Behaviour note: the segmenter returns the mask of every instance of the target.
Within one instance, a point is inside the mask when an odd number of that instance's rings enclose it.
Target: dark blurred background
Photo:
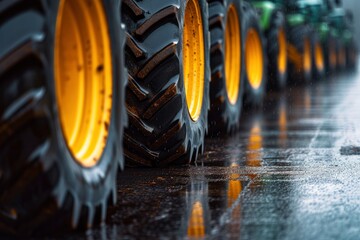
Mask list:
[[[360,46],[360,0],[343,0],[343,4],[345,9],[348,9],[352,11],[354,15],[354,28],[356,40],[357,45]]]

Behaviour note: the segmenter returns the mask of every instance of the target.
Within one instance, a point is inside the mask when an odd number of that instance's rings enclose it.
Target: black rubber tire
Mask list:
[[[301,84],[305,83],[306,84],[312,82],[312,62],[310,68],[308,71],[303,68],[302,64],[304,53],[305,40],[308,39],[311,49],[311,32],[310,28],[306,25],[301,25],[297,26],[288,28],[288,49],[294,47],[297,52],[298,57],[301,62],[295,62],[288,50],[288,55],[289,63],[288,61],[289,73],[291,81],[290,84]]]
[[[126,116],[124,98],[126,76],[123,70],[124,61],[121,53],[125,42],[125,35],[120,23],[119,1],[103,1],[109,25],[112,50],[117,53],[112,56],[113,66],[118,66],[113,71],[113,109],[117,110],[112,112],[107,143],[98,164],[92,167],[86,168],[76,162],[67,146],[63,136],[56,102],[54,76],[54,54],[55,26],[59,2],[58,0],[47,1],[33,0],[0,1],[0,178],[0,231],[12,235],[31,235],[49,234],[78,227],[88,227],[105,219],[108,203],[116,201],[116,178],[118,167],[123,165],[123,152],[121,144],[123,124]]]
[[[336,70],[336,43],[335,39],[331,36],[329,36],[325,42],[323,44],[324,53],[325,63],[326,75],[329,75],[335,72]],[[333,57],[334,59],[332,60],[331,58]]]
[[[340,39],[337,39],[336,42],[337,61],[337,70],[340,72],[345,70],[346,68],[346,50],[344,45]]]
[[[314,81],[321,80],[325,77],[325,62],[324,49],[322,44],[321,43],[317,33],[314,31],[312,31],[310,32],[311,36],[311,44],[312,62],[312,78]],[[319,44],[319,48],[320,46],[322,50],[323,62],[323,66],[321,69],[321,66],[317,65],[316,60],[316,45]]]
[[[129,125],[125,132],[124,142],[126,162],[127,166],[159,166],[188,163],[192,160],[196,161],[198,154],[203,152],[204,140],[207,129],[207,122],[209,103],[209,85],[210,73],[208,19],[207,4],[205,0],[199,0],[202,17],[204,35],[205,57],[205,72],[203,102],[200,115],[197,121],[193,121],[189,114],[185,96],[182,60],[182,52],[183,26],[186,2],[185,0],[159,1],[146,0],[140,1],[122,0],[122,9],[123,21],[127,27],[127,38],[125,52],[126,62],[129,73],[128,77],[129,83],[126,92],[127,109],[129,117]]]
[[[240,36],[241,46],[241,57],[240,74],[239,91],[236,103],[232,104],[229,100],[226,86],[225,73],[225,31],[227,19],[228,8],[232,3],[237,12],[239,19],[240,35],[241,33],[241,21],[240,21],[242,14],[240,2],[235,0],[223,1],[209,0],[209,25],[211,37],[211,51],[210,56],[211,68],[210,101],[211,105],[209,115],[209,131],[211,135],[220,135],[235,132],[239,125],[239,122],[242,109],[244,87],[244,78],[243,49],[242,36]]]
[[[346,68],[352,71],[356,69],[358,57],[358,53],[357,49],[356,44],[353,39],[347,44],[346,49]]]
[[[265,51],[265,39],[262,31],[260,27],[260,21],[255,9],[250,4],[246,2],[242,2],[242,13],[243,11],[242,20],[242,35],[244,39],[248,36],[249,29],[254,29],[259,35],[262,47],[263,65],[263,73],[261,83],[259,87],[255,89],[250,85],[247,71],[246,70],[246,60],[244,60],[245,70],[245,83],[244,101],[245,107],[261,107],[266,93],[267,77],[267,57]],[[246,50],[244,45],[243,51],[244,55],[246,54]],[[246,39],[243,44],[246,45]]]
[[[285,73],[280,72],[277,59],[278,59],[280,49],[279,48],[279,43],[278,36],[281,29],[282,29],[286,32],[285,19],[284,14],[280,11],[276,11],[271,15],[270,25],[268,29],[265,33],[267,44],[268,68],[268,87],[274,89],[280,90],[285,88],[286,86],[288,72],[286,68]]]

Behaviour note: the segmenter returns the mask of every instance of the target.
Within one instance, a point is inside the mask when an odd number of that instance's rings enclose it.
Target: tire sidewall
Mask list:
[[[312,42],[311,35],[310,31],[305,31],[305,33],[302,39],[302,50],[301,52],[304,57],[305,49],[305,41],[308,40],[310,44],[310,48],[311,62],[309,71],[303,70],[303,74],[304,82],[306,83],[310,83],[312,80],[312,75],[314,66],[313,59],[313,53]]]
[[[242,27],[243,31],[242,35],[244,39],[243,50],[244,48],[243,54],[245,57],[246,53],[246,40],[248,33],[250,29],[254,29],[259,35],[262,47],[263,63],[263,74],[261,84],[257,89],[252,88],[249,82],[248,76],[247,75],[246,60],[244,60],[245,70],[245,95],[246,103],[252,105],[261,105],[263,101],[265,95],[267,78],[267,57],[265,53],[265,43],[263,34],[259,24],[259,20],[256,13],[247,2],[242,3],[243,15]],[[246,59],[246,57],[243,58]]]
[[[295,66],[290,60],[288,65],[291,66],[292,70],[291,73],[293,78],[297,80],[300,84],[306,83],[310,83],[312,79],[313,64],[312,61],[313,60],[312,55],[311,41],[310,28],[308,25],[296,25],[298,26],[291,27],[288,32],[291,32],[288,36],[289,40],[290,45],[291,44],[298,50],[302,57],[304,57],[305,47],[305,40],[308,40],[310,44],[310,52],[311,62],[309,71],[305,71],[305,69],[301,69],[301,72],[299,72],[297,66]]]
[[[197,121],[193,121],[190,116],[189,111],[187,106],[185,90],[184,84],[183,67],[180,63],[179,85],[178,85],[180,92],[182,92],[181,96],[182,102],[182,115],[185,123],[186,129],[186,138],[184,142],[187,153],[189,161],[193,158],[194,151],[204,150],[203,143],[204,145],[204,138],[207,131],[208,125],[208,119],[207,121],[209,106],[209,91],[210,69],[210,35],[208,31],[208,8],[206,0],[198,0],[201,11],[201,14],[203,26],[204,52],[204,90],[200,115]],[[187,1],[181,1],[179,14],[180,14],[179,38],[178,51],[180,62],[182,62],[183,56],[183,45],[182,47],[183,31],[186,5]]]
[[[286,59],[286,68],[284,73],[279,72],[278,60],[280,48],[279,45],[278,36],[281,29],[285,32],[285,39],[287,33],[285,23],[285,19],[284,15],[281,11],[277,10],[272,13],[270,22],[270,26],[266,34],[267,36],[266,40],[267,40],[266,46],[267,44],[268,62],[268,74],[270,74],[270,78],[271,84],[268,84],[269,86],[272,85],[280,89],[284,89],[286,85],[288,73],[288,62]],[[276,31],[272,34],[276,37],[276,44],[272,43],[270,38],[272,33],[272,31]],[[272,48],[274,49],[270,49],[270,43]]]
[[[323,69],[318,69],[318,67],[316,61],[316,48],[318,44],[321,48],[323,55],[324,53],[324,49],[322,43],[321,45],[320,39],[318,35],[315,31],[311,31],[311,44],[312,62],[312,66],[313,76],[314,80],[320,80],[324,77],[325,71],[325,67],[324,54],[323,56]]]
[[[240,65],[239,86],[239,90],[236,103],[232,104],[229,100],[226,84],[225,63],[223,69],[223,74],[225,83],[224,83],[226,95],[225,99],[226,103],[226,106],[228,106],[228,110],[231,114],[232,115],[236,115],[236,118],[239,119],[242,110],[244,90],[245,75],[245,71],[244,50],[244,38],[243,31],[242,18],[243,14],[241,6],[240,1],[234,0],[228,0],[224,2],[226,12],[224,21],[226,26],[227,20],[227,14],[229,6],[232,4],[234,5],[238,15],[239,20],[240,36],[240,45],[241,43],[240,52],[240,61]],[[225,41],[223,41],[223,49],[225,49]],[[223,31],[224,35],[224,40],[225,38],[225,31]],[[224,55],[224,64],[225,62],[225,53]]]
[[[331,59],[333,53],[336,57],[336,43],[333,37],[332,36],[328,36],[327,40],[325,41],[323,45],[323,49],[326,49],[326,51],[324,51],[325,56],[326,70],[326,74],[328,75],[334,72],[336,67],[336,62],[334,66]]]
[[[122,116],[118,113],[119,109],[123,108],[123,100],[120,100],[124,94],[124,83],[118,80],[125,79],[119,67],[123,65],[124,61],[120,54],[124,41],[120,41],[120,35],[116,33],[116,29],[120,29],[120,19],[116,10],[120,8],[120,1],[103,1],[108,23],[112,52],[112,63],[113,67],[112,72],[113,77],[112,108],[107,142],[99,161],[94,167],[84,167],[75,160],[66,143],[62,130],[56,97],[54,70],[54,54],[55,42],[56,20],[59,8],[59,0],[49,1],[49,7],[50,11],[47,14],[48,32],[46,42],[49,64],[47,67],[47,85],[49,97],[50,113],[52,122],[50,122],[52,134],[50,141],[50,147],[49,156],[46,157],[46,165],[50,165],[57,164],[59,169],[62,183],[81,203],[102,203],[115,186],[115,182],[118,163],[118,159],[122,159],[122,138]]]

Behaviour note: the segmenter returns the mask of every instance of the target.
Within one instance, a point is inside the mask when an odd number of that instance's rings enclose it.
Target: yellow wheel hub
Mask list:
[[[310,40],[306,38],[305,37],[304,48],[304,52],[303,61],[304,71],[307,72],[311,71],[312,60],[311,57],[311,47]]]
[[[56,95],[59,115],[63,133],[68,147],[77,162],[86,167],[91,167],[98,163],[106,144],[112,107],[112,62],[109,30],[103,5],[100,1],[66,0],[61,0],[60,4],[57,19],[55,38],[54,63]]]
[[[236,104],[238,98],[239,90],[240,77],[241,55],[241,36],[240,32],[239,19],[235,6],[231,4],[228,9],[226,25],[225,34],[225,78],[227,94],[229,100],[232,105]]]
[[[261,85],[263,77],[263,52],[261,40],[259,34],[254,28],[249,29],[246,39],[245,52],[246,69],[248,78],[250,85],[253,89],[258,89]]]
[[[204,89],[205,54],[203,28],[201,9],[197,0],[188,0],[185,11],[183,35],[183,75],[187,106],[190,116],[193,121],[197,121],[201,114]]]
[[[315,47],[315,61],[317,69],[321,71],[324,69],[324,58],[323,51],[322,47],[320,43],[317,43]]]
[[[278,60],[278,69],[281,74],[283,74],[286,72],[287,66],[287,54],[286,37],[285,32],[283,28],[281,28],[278,34],[279,51]]]

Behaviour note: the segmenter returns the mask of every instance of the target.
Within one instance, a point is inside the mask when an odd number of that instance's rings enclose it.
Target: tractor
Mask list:
[[[288,72],[287,43],[287,29],[284,9],[285,5],[284,1],[278,0],[251,0],[252,5],[256,8],[258,14],[260,19],[260,25],[265,37],[266,47],[266,53],[268,61],[268,76],[269,80],[268,86],[272,88],[279,89],[284,89],[286,85]]]
[[[355,43],[354,37],[353,20],[353,16],[351,11],[345,11],[341,6],[337,5],[335,7],[331,7],[332,11],[329,15],[329,22],[331,29],[332,34],[335,36],[336,42],[336,56],[337,67],[339,70],[343,70],[347,68],[352,70],[356,68],[357,62],[357,47]]]
[[[322,6],[320,1],[291,0],[252,0],[251,2],[257,10],[261,20],[261,28],[265,34],[267,45],[268,66],[270,86],[284,88],[287,82],[288,68],[289,70],[289,83],[296,83],[298,79],[302,82],[309,82],[313,79],[323,77],[325,71],[324,52],[321,40],[327,41],[327,36],[323,34],[318,33],[317,29],[327,31],[326,24],[322,24],[321,16],[317,20],[313,14],[316,13],[320,14]],[[314,24],[315,22],[320,24]]]

